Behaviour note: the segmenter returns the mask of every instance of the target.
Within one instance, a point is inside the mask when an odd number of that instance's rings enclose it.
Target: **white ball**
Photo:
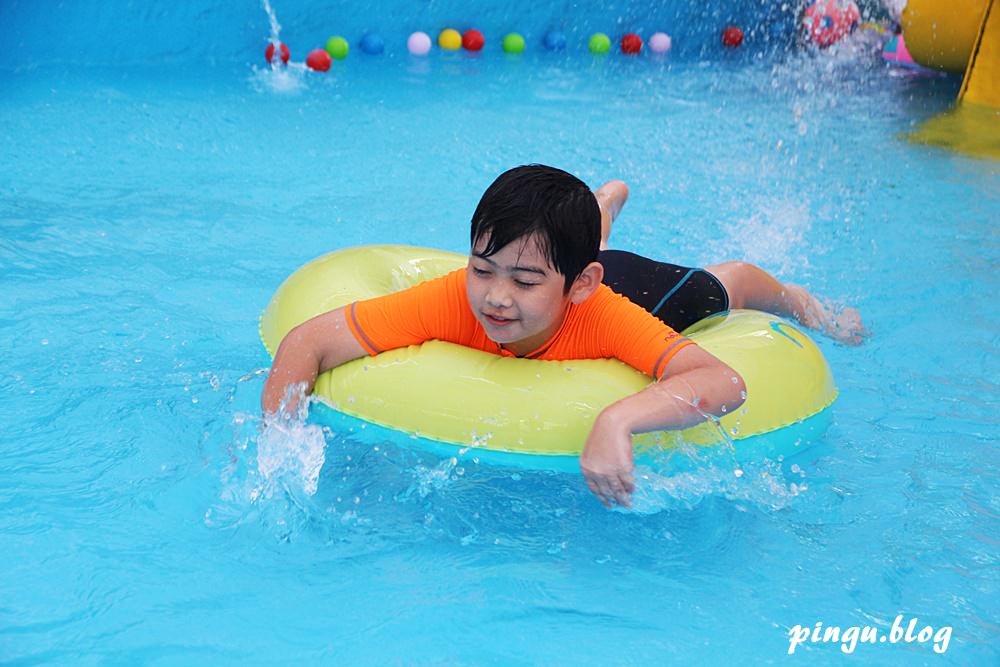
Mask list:
[[[672,39],[665,33],[661,32],[657,32],[650,37],[647,44],[651,51],[655,53],[666,53],[672,48]]]
[[[411,54],[419,56],[424,56],[430,51],[432,42],[428,34],[418,31],[410,35],[407,41],[407,48]]]

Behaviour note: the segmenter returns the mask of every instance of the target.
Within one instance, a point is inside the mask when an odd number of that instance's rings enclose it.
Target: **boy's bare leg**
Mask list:
[[[728,292],[731,309],[745,308],[765,311],[793,318],[805,326],[822,331],[839,341],[851,345],[860,345],[869,334],[862,322],[859,311],[853,308],[844,308],[837,313],[822,303],[801,286],[781,283],[765,271],[751,264],[743,262],[728,262],[704,268],[719,279]]]
[[[745,262],[728,262],[704,268],[718,278],[726,289],[730,300],[730,308],[744,308],[760,310],[795,319],[805,326],[822,331],[839,341],[852,345],[860,345],[869,334],[862,322],[859,311],[853,308],[845,308],[836,313],[822,303],[801,286],[781,283],[761,268]],[[610,180],[594,192],[601,211],[601,250],[606,249],[613,222],[628,198],[629,189],[622,180]]]
[[[612,223],[626,202],[629,194],[629,190],[626,184],[620,180],[611,180],[604,184],[594,192],[601,211],[601,250],[607,249],[607,241],[610,234]]]

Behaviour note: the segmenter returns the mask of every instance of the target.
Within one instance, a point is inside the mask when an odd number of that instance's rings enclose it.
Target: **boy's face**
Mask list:
[[[575,290],[564,293],[565,277],[549,264],[549,259],[539,248],[534,235],[512,242],[488,258],[478,254],[486,245],[488,238],[481,239],[472,250],[467,271],[467,293],[472,311],[490,338],[517,356],[522,356],[532,352],[554,335],[563,321]]]

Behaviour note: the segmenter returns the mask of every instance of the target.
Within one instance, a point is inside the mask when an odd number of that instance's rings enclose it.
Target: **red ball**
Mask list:
[[[744,38],[744,33],[738,26],[727,26],[722,33],[722,42],[725,47],[735,48],[742,45]]]
[[[485,41],[483,34],[479,31],[474,29],[470,29],[463,33],[462,40],[462,47],[469,51],[479,51],[483,48]]]
[[[280,56],[283,63],[287,64],[290,58],[290,52],[288,47],[284,43],[280,43]],[[269,43],[265,51],[265,57],[268,63],[271,63],[273,59],[275,51],[275,47],[273,43]]]
[[[317,48],[309,53],[306,60],[306,65],[311,69],[316,71],[325,72],[330,69],[332,61],[331,57],[325,49]]]
[[[634,33],[628,33],[621,39],[621,49],[624,54],[638,54],[641,52],[643,44],[641,37]]]

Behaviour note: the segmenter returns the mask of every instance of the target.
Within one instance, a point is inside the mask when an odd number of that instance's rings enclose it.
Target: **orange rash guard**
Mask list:
[[[350,304],[346,312],[349,328],[359,343],[371,355],[436,339],[503,356],[516,356],[489,338],[471,310],[466,291],[466,269],[462,268],[443,276],[391,294]],[[549,340],[524,358],[544,360],[567,360],[615,358],[658,380],[666,364],[683,347],[694,344],[645,310],[602,284],[584,303],[570,305],[563,324]]]

